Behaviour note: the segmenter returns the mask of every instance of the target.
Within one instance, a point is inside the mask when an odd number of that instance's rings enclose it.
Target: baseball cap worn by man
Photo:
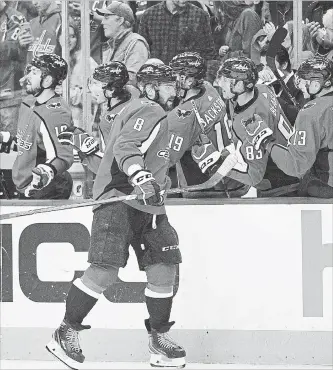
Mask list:
[[[126,4],[118,1],[112,1],[112,3],[106,7],[100,9],[96,9],[97,14],[101,15],[102,16],[109,14],[113,14],[123,18],[125,18],[123,19],[131,24],[133,24],[135,20],[133,12],[129,5]]]

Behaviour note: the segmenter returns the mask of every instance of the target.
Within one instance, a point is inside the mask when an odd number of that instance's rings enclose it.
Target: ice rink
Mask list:
[[[323,366],[313,365],[263,365],[237,364],[206,364],[190,363],[186,365],[186,370],[205,369],[203,370],[210,369],[234,370],[243,369],[263,369],[276,370],[280,369],[297,370],[327,370],[332,369],[332,365]],[[33,361],[5,360],[0,362],[0,370],[15,369],[68,369],[68,367],[57,361]],[[136,369],[140,370],[147,369],[153,369],[149,364],[145,363],[121,362],[112,363],[110,362],[86,362],[82,367],[82,369]]]

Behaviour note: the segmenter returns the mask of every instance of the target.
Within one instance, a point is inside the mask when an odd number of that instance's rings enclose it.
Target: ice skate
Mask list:
[[[152,367],[170,368],[184,368],[186,363],[185,360],[186,353],[184,349],[179,345],[169,336],[168,332],[170,328],[175,322],[171,322],[166,326],[159,330],[151,329],[149,325],[145,322],[148,333],[149,341],[149,349],[151,356],[150,363]]]
[[[72,369],[80,369],[85,357],[82,352],[79,341],[79,331],[90,328],[90,326],[80,325],[80,324],[75,328],[69,324],[65,319],[52,335],[52,340],[46,345],[46,349],[58,359],[64,363]]]

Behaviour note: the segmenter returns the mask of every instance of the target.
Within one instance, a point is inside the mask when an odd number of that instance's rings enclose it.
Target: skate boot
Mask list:
[[[52,335],[52,340],[46,345],[46,349],[57,358],[68,366],[72,369],[80,369],[80,364],[81,366],[85,359],[85,357],[82,353],[79,341],[79,331],[86,329],[90,329],[90,325],[84,325],[78,324],[75,326],[71,325],[64,319],[60,326]]]
[[[153,329],[145,322],[146,327],[148,332],[149,340],[149,349],[151,356],[150,361],[151,367],[178,368],[185,368],[185,359],[186,353],[184,349],[179,345],[169,336],[168,332],[170,328],[175,322],[170,322],[164,327],[158,330]]]

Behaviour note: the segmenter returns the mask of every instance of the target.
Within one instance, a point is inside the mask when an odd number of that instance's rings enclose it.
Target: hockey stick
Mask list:
[[[205,129],[206,123],[202,117],[201,116],[194,100],[195,99],[191,99],[191,101],[192,107],[197,119],[199,125],[203,134],[205,134]],[[226,194],[229,199],[230,197],[230,195],[228,191],[226,185],[225,187],[225,194]],[[222,184],[225,185],[224,183],[223,176],[221,179]]]
[[[266,61],[268,66],[272,71],[283,89],[287,95],[293,105],[300,109],[300,107],[295,98],[291,93],[289,89],[280,75],[277,69],[275,62],[275,58],[286,36],[288,31],[284,28],[280,26],[275,32],[272,37],[270,42],[268,48],[266,55]]]
[[[122,196],[114,197],[108,199],[96,200],[89,200],[78,203],[65,205],[47,207],[34,209],[32,210],[2,214],[0,216],[0,221],[24,216],[32,215],[40,213],[45,213],[57,211],[67,210],[77,208],[99,205],[114,203],[114,202],[127,201],[138,199],[141,199],[135,194],[131,194]],[[219,183],[223,177],[219,172],[216,172],[210,179],[205,182],[201,184],[182,188],[177,188],[169,189],[163,193],[168,195],[173,194],[191,192],[205,190],[213,187]]]

